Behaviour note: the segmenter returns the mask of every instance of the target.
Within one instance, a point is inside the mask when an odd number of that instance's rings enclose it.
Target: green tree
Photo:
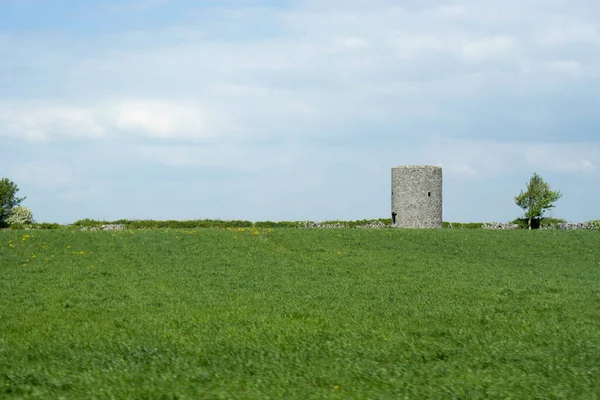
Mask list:
[[[26,197],[20,198],[16,197],[16,194],[19,190],[15,183],[14,183],[7,178],[0,179],[0,226],[6,225],[6,220],[10,214],[11,210],[15,207],[19,205]]]
[[[527,191],[521,191],[519,195],[515,197],[515,201],[518,206],[524,210],[524,217],[528,219],[528,228],[532,230],[532,220],[541,218],[546,210],[553,208],[556,201],[562,197],[561,191],[552,191],[550,185],[543,180],[540,175],[535,172],[527,184]]]

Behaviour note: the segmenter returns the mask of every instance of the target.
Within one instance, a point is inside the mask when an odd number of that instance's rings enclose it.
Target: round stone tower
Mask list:
[[[422,165],[421,166],[413,165],[411,166],[400,166],[392,168],[392,223],[394,227],[407,228],[442,228],[442,167]]]

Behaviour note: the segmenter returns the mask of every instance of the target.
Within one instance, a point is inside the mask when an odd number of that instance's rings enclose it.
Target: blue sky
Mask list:
[[[399,164],[442,164],[444,173],[444,219],[450,221],[509,221],[522,213],[513,200],[535,171],[564,195],[550,215],[573,221],[600,219],[600,4],[590,0],[416,2],[379,0],[235,1],[147,0],[114,1],[0,0],[0,175],[16,182],[38,221],[68,223],[80,219],[181,219],[316,220],[390,217],[390,169]]]

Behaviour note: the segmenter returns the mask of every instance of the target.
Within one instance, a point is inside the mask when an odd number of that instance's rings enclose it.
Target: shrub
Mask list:
[[[63,228],[63,226],[57,223],[37,223],[33,225],[35,229],[46,230],[59,229]]]
[[[30,230],[34,229],[34,225],[30,224],[26,224],[17,223],[9,225],[9,228],[12,230]]]
[[[99,221],[87,218],[84,219],[75,221],[72,225],[73,227],[80,228],[84,227],[88,228],[95,227],[99,227],[108,222]]]
[[[8,225],[21,224],[33,224],[33,215],[30,209],[20,206],[18,206],[11,209],[5,221]]]

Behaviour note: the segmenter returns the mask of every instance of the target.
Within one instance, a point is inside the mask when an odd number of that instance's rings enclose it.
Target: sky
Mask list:
[[[391,168],[400,165],[427,164],[443,166],[443,220],[505,222],[523,215],[513,200],[535,172],[564,195],[548,215],[576,222],[600,218],[600,3],[595,0],[467,0],[459,1],[351,0],[259,1],[245,0],[0,0],[0,175],[15,182],[37,221],[67,223],[86,218],[105,220],[138,219],[350,220],[391,217]]]

